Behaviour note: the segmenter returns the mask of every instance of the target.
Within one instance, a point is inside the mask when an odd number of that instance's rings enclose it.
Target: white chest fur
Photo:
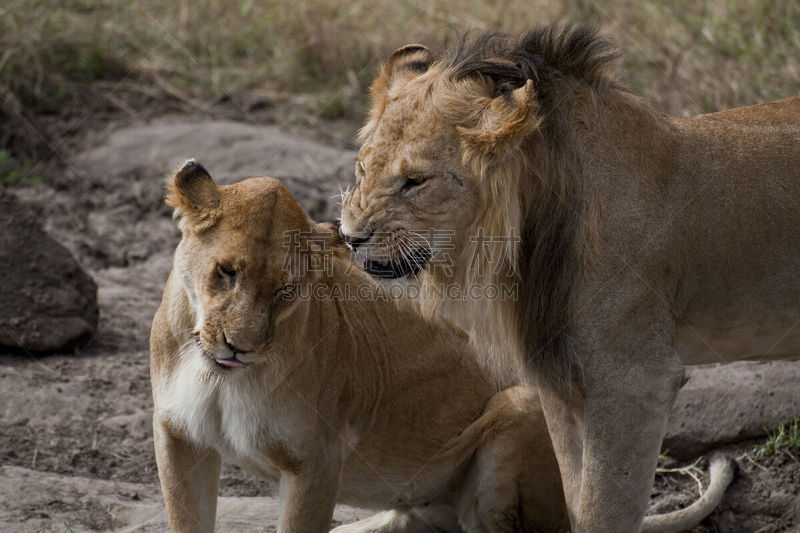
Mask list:
[[[266,460],[265,450],[268,442],[285,441],[292,436],[286,431],[292,427],[278,412],[273,412],[272,391],[267,379],[252,369],[216,369],[213,362],[193,348],[181,353],[179,363],[166,387],[161,391],[157,403],[158,412],[181,432],[185,438],[200,448],[212,448],[218,450],[226,459],[240,463]]]

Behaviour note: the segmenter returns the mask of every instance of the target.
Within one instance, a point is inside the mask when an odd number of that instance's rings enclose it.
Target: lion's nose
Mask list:
[[[241,349],[231,344],[226,337],[224,332],[223,331],[222,336],[223,344],[230,350],[234,353],[246,353],[246,350]]]
[[[340,234],[345,243],[349,246],[354,250],[360,245],[367,241],[372,237],[372,233],[366,234],[362,233],[359,235],[364,235],[366,236],[350,235],[343,232],[340,227]]]

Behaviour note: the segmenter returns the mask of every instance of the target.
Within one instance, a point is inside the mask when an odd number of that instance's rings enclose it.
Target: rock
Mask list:
[[[690,379],[679,393],[669,419],[663,447],[671,457],[682,460],[692,459],[709,451],[730,444],[760,437],[766,438],[764,428],[772,429],[776,424],[788,422],[800,415],[800,396],[796,393],[800,382],[800,361],[773,361],[769,362],[743,362],[687,368],[687,374]]]
[[[0,293],[0,345],[36,352],[49,352],[72,346],[91,337],[97,330],[98,321],[97,288],[93,280],[80,266],[67,249],[46,234],[35,214],[20,204],[9,194],[0,192],[0,275],[2,286]]]
[[[272,176],[283,182],[313,219],[321,221],[330,220],[339,216],[338,196],[341,184],[348,185],[354,181],[354,167],[356,152],[351,149],[335,148],[312,140],[290,135],[283,128],[273,125],[257,125],[225,120],[199,120],[180,117],[168,117],[129,125],[116,130],[103,139],[103,143],[78,154],[71,162],[71,166],[86,175],[105,176],[110,179],[135,175],[148,176],[151,189],[160,191],[163,178],[176,169],[187,159],[193,157],[199,159],[219,184],[226,184],[249,177]]]

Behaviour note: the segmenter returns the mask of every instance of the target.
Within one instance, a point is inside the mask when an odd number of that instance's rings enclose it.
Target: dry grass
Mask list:
[[[795,0],[621,0],[613,3],[596,0],[527,1],[455,0],[444,1],[298,0],[291,2],[257,2],[253,0],[180,0],[165,2],[158,0],[6,0],[0,8],[0,121],[0,145],[20,157],[35,155],[24,147],[41,129],[37,116],[79,114],[103,104],[130,111],[155,99],[172,98],[199,105],[223,98],[236,100],[251,91],[311,94],[309,111],[327,118],[349,117],[359,121],[366,101],[366,88],[382,60],[393,48],[409,42],[423,42],[437,49],[458,29],[499,29],[517,33],[538,24],[573,21],[597,25],[624,51],[618,74],[659,109],[675,114],[691,114],[800,94],[800,3]]]

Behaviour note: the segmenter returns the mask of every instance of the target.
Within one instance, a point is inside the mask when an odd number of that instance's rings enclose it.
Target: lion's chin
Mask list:
[[[431,257],[431,252],[426,248],[418,248],[411,253],[397,261],[382,262],[368,258],[364,260],[364,270],[370,275],[381,278],[390,279],[415,276],[424,269]]]

